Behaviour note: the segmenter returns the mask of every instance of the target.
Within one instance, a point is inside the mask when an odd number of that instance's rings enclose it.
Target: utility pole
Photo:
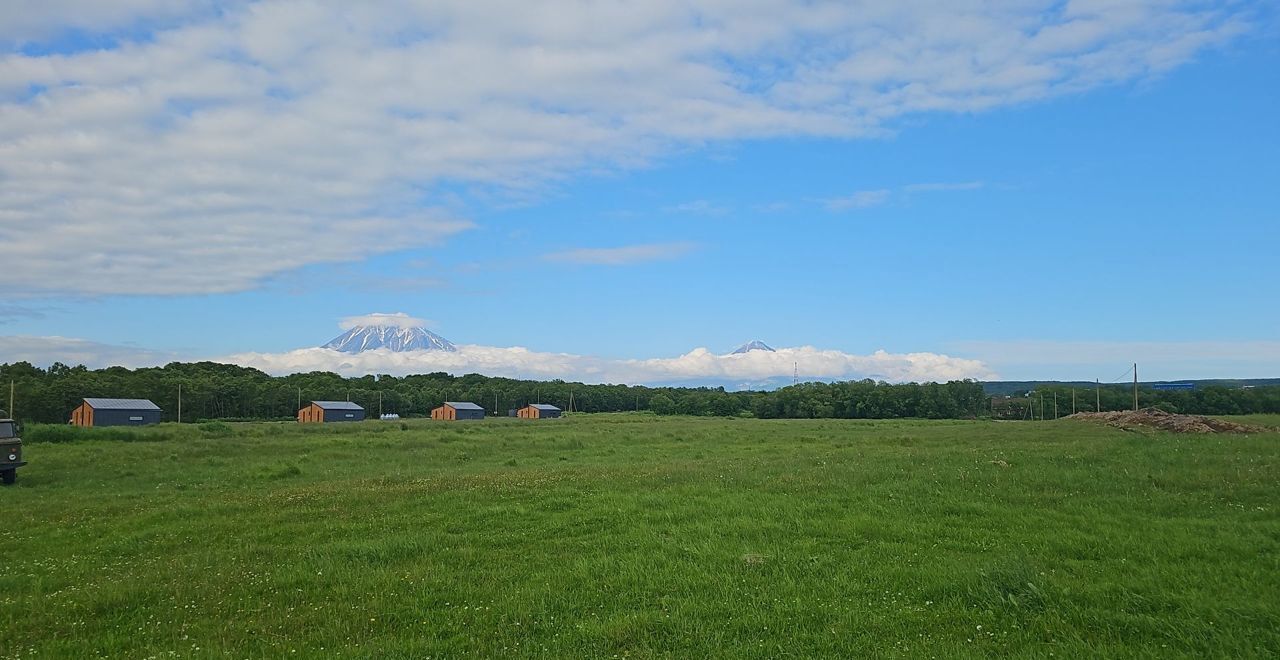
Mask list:
[[[382,391],[380,388],[378,392],[379,398],[379,413],[380,419],[383,414]]]
[[[495,403],[494,408],[494,416],[498,416],[499,412],[498,395],[497,391],[495,391],[494,396]]]
[[[301,398],[301,387],[297,387],[297,410],[301,410],[301,404],[300,406]]]
[[[1045,420],[1045,416],[1044,401],[1043,393],[1040,393],[1040,420],[1043,421]]]
[[[1055,389],[1053,399],[1053,408],[1055,420],[1059,418],[1058,411],[1057,393]]]
[[[11,419],[16,419],[16,413],[14,405],[15,381],[11,378],[11,386],[10,391],[8,413]]]
[[[1095,388],[1095,394],[1096,398],[1095,405],[1095,412],[1101,412],[1100,407],[1100,379],[1096,379]]]
[[[177,417],[177,422],[180,423],[182,422],[182,392],[181,383],[178,383],[178,394]]]
[[[1072,389],[1072,412],[1073,416],[1077,412],[1076,407],[1076,391],[1074,387]]]
[[[1134,378],[1134,390],[1133,388],[1134,405],[1133,410],[1136,412],[1138,409],[1138,376],[1137,365],[1135,362],[1133,366]]]

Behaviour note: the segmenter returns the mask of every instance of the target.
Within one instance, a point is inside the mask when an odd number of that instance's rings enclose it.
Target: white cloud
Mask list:
[[[996,375],[981,361],[933,353],[889,353],[882,351],[862,355],[805,347],[722,355],[700,347],[675,358],[615,359],[571,354],[533,351],[523,347],[496,347],[460,344],[457,352],[431,351],[396,352],[383,349],[352,354],[321,348],[308,348],[278,353],[249,352],[211,358],[215,361],[256,368],[274,375],[330,370],[349,377],[378,373],[401,375],[444,371],[459,375],[468,373],[543,380],[556,379],[593,383],[670,384],[788,382],[795,371],[804,379],[840,380],[868,378],[892,381],[943,381],[966,378],[989,379]],[[64,337],[0,336],[0,354],[9,362],[24,360],[41,367],[57,362],[98,368],[110,366],[144,367],[206,358]],[[410,325],[427,323],[402,313],[378,314],[343,319],[341,326],[347,330],[355,324]]]
[[[344,317],[339,324],[340,329],[347,330],[360,326],[384,326],[404,328],[424,327],[432,324],[432,322],[424,319],[412,317],[402,312],[394,313],[374,313],[358,316]]]
[[[129,27],[145,20],[162,24],[194,17],[207,16],[221,5],[223,9],[243,3],[243,0],[111,0],[106,2],[89,0],[5,0],[4,20],[0,22],[0,46],[9,41],[23,43],[37,42],[69,29],[82,30],[93,33]]]
[[[712,215],[717,216],[727,214],[729,209],[723,206],[717,205],[707,200],[699,199],[663,208],[664,211],[672,213],[679,213],[699,215]]]
[[[20,319],[44,319],[47,315],[47,309],[40,306],[17,305],[5,303],[0,303],[0,325],[8,324]]]
[[[820,200],[823,206],[829,211],[834,212],[869,208],[887,203],[894,194],[890,189],[861,190],[848,196],[831,198]],[[942,182],[908,184],[901,187],[898,193],[947,192],[976,190],[984,187],[986,183],[979,181],[946,183]]]
[[[854,354],[805,346],[724,356],[700,347],[676,358],[614,359],[563,353],[538,352],[521,347],[460,346],[457,353],[422,351],[398,353],[384,350],[350,354],[315,347],[279,353],[248,352],[211,359],[257,368],[276,375],[317,370],[334,371],[351,377],[373,373],[406,374],[441,371],[536,379],[559,379],[598,383],[658,384],[663,383],[737,383],[790,382],[794,364],[802,379],[846,380],[868,377],[890,381],[943,381],[955,379],[1068,379],[1114,381],[1136,361],[1143,381],[1194,378],[1271,378],[1280,373],[1280,341],[1093,342],[1028,341],[973,341],[956,343],[952,348],[971,359],[930,352]],[[112,366],[140,367],[200,359],[204,356],[62,337],[0,336],[0,362],[27,361],[41,367],[57,362],[98,368]],[[404,323],[420,321],[401,314],[367,315]]]
[[[831,211],[839,211],[868,208],[886,203],[890,196],[890,191],[885,189],[859,191],[847,196],[823,200],[824,206]]]
[[[687,382],[756,382],[779,378],[789,379],[796,369],[803,379],[859,379],[867,377],[892,381],[942,381],[966,378],[991,378],[995,375],[979,361],[931,353],[892,354],[880,351],[865,356],[808,347],[779,349],[775,352],[756,351],[735,355],[717,355],[702,347],[673,358],[619,360],[569,354],[538,352],[521,347],[502,348],[462,344],[454,353],[429,351],[395,352],[384,350],[347,354],[319,348],[301,349],[284,353],[244,353],[218,359],[225,362],[251,366],[276,375],[325,369],[347,375],[385,373],[394,375],[445,371],[456,374],[475,373],[516,378],[573,380],[594,383],[644,384]]]
[[[642,165],[657,155],[722,140],[784,136],[852,137],[883,134],[899,118],[916,113],[980,111],[1157,75],[1244,31],[1246,6],[1178,0],[1151,2],[1068,2],[1029,0],[984,3],[701,0],[694,2],[402,0],[354,3],[306,0],[217,3],[201,0],[25,1],[6,9],[0,39],[29,44],[75,29],[93,46],[70,52],[12,51],[0,57],[0,255],[11,290],[39,293],[209,293],[252,289],[266,278],[304,265],[348,261],[445,239],[471,226],[442,188],[455,185],[526,191],[580,172]],[[879,203],[874,195],[850,203]]]
[[[828,211],[843,211],[869,208],[887,203],[894,194],[890,189],[877,189],[859,191],[847,196],[831,198],[820,201]],[[980,181],[944,183],[943,182],[907,184],[898,189],[900,193],[943,192],[965,191],[983,188],[985,184]]]
[[[91,368],[101,368],[111,366],[122,366],[131,368],[161,365],[179,359],[175,354],[129,346],[114,345],[80,339],[55,336],[0,336],[0,361],[10,363],[25,361],[40,367],[46,367],[58,361],[71,366],[82,364]]]
[[[544,255],[544,259],[551,261],[589,265],[627,265],[651,261],[675,259],[695,249],[696,245],[689,242],[671,242],[667,243],[644,244],[609,248],[578,248]]]
[[[960,191],[974,190],[983,188],[985,184],[981,181],[971,181],[969,182],[959,182],[947,183],[939,182],[910,184],[902,187],[903,191],[910,193],[913,192],[937,192]]]

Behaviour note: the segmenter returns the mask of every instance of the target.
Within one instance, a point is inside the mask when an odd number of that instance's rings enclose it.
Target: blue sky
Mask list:
[[[752,2],[744,17],[709,1],[696,19],[672,8],[602,10],[585,17],[567,4],[555,21],[491,25],[456,7],[388,3],[346,12],[326,3],[232,3],[221,10],[141,1],[66,22],[65,13],[34,8],[0,34],[0,153],[0,228],[7,263],[0,347],[17,359],[139,364],[212,357],[278,371],[318,368],[355,372],[432,370],[435,363],[371,358],[354,363],[307,349],[338,335],[340,320],[374,312],[409,314],[472,353],[449,370],[604,380],[742,382],[787,375],[798,362],[816,377],[1111,379],[1137,360],[1149,378],[1280,377],[1280,309],[1274,263],[1280,240],[1280,50],[1275,12],[1262,3],[1080,2],[933,8],[926,4],[845,14],[838,3],[812,16],[784,2]],[[718,355],[754,337],[798,352],[750,368],[689,353],[698,346]],[[277,26],[316,37],[270,39]]]

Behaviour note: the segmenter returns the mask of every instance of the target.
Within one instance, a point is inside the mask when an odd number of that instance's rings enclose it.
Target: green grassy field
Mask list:
[[[608,657],[1091,656],[1280,657],[1280,432],[1254,436],[1185,436],[1131,432],[1068,421],[1037,423],[653,418],[645,415],[599,415],[537,422],[501,419],[477,423],[411,422],[299,427],[296,423],[157,427],[128,442],[91,433],[29,444],[18,485],[0,491],[0,654],[11,657],[255,657],[316,656],[391,658],[482,656]]]
[[[1269,428],[1273,428],[1280,429],[1280,414],[1251,414],[1249,415],[1237,415],[1221,416],[1222,418],[1236,422]]]

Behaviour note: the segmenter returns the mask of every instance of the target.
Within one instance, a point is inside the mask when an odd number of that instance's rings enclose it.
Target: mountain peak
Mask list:
[[[753,340],[740,346],[730,354],[744,354],[751,351],[760,350],[770,352],[776,352],[775,350],[760,340]]]
[[[356,353],[378,349],[386,349],[397,352],[421,350],[434,351],[456,352],[457,348],[448,340],[422,327],[402,327],[391,325],[366,325],[354,327],[320,347],[348,353]]]

